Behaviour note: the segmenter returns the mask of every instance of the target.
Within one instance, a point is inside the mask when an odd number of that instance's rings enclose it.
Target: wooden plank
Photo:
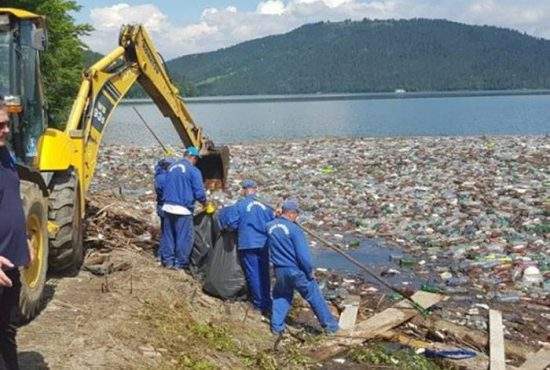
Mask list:
[[[362,322],[357,325],[352,336],[367,339],[372,338],[379,334],[384,332],[407,321],[419,313],[408,300],[402,300],[393,306],[381,312]],[[411,297],[417,304],[426,309],[440,302],[445,298],[443,295],[420,291],[411,296]]]
[[[505,370],[506,366],[505,360],[504,339],[503,327],[502,320],[502,315],[500,311],[494,310],[489,310],[489,319],[490,341],[490,370]]]
[[[333,340],[327,341],[313,351],[312,356],[317,359],[322,360],[329,358],[340,352],[343,346],[359,344],[399,325],[407,321],[419,313],[407,300],[402,300],[391,307],[383,311],[356,325],[354,329],[337,334]],[[444,295],[420,291],[414,294],[411,298],[421,306],[426,309],[446,299]]]
[[[360,301],[360,296],[349,296],[343,303],[344,309],[340,316],[339,321],[339,327],[343,330],[350,330],[354,328],[356,324],[358,312]]]
[[[536,353],[529,356],[528,357],[526,362],[521,365],[518,370],[543,370],[550,366],[550,349],[546,348],[542,348]]]

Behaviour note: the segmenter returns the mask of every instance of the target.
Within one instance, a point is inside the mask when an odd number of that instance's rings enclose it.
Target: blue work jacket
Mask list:
[[[308,278],[312,279],[313,266],[308,243],[306,236],[301,228],[293,222],[283,217],[278,217],[266,225],[267,236],[268,238],[267,244],[269,248],[270,258],[275,268],[295,268],[304,272]]]
[[[274,215],[273,210],[257,200],[254,195],[249,195],[242,198],[233,205],[234,210],[230,213],[231,217],[230,228],[237,231],[238,235],[238,249],[248,249],[261,248],[265,247],[267,238],[266,231],[266,224],[274,219]]]
[[[166,175],[162,195],[162,200],[164,204],[168,204],[177,205],[185,207],[192,213],[194,209],[195,201],[206,202],[206,196],[201,172],[185,158],[175,162],[170,166]]]
[[[233,204],[229,206],[226,206],[218,210],[217,214],[217,218],[219,226],[222,230],[228,230],[235,231],[237,228],[239,216],[236,208]]]
[[[163,203],[163,194],[164,188],[166,181],[166,176],[168,172],[170,165],[176,161],[170,158],[165,158],[160,160],[159,160],[155,166],[155,170],[154,183],[155,191],[157,198],[157,212],[159,216],[163,215],[161,210]]]
[[[14,160],[6,147],[0,149],[0,256],[7,258],[17,267],[19,267],[27,265],[30,257],[28,251],[26,228],[26,222],[20,192],[20,182]]]

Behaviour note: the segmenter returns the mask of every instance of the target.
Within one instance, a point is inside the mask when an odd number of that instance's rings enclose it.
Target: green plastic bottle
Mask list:
[[[421,286],[421,290],[426,292],[437,293],[441,293],[441,290],[437,287],[433,285],[427,284],[422,284]]]

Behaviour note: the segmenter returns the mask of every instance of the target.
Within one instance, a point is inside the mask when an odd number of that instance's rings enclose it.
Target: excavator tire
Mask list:
[[[74,171],[64,173],[56,174],[51,183],[51,190],[49,206],[49,220],[60,228],[54,236],[50,238],[50,255],[49,262],[53,271],[60,272],[70,275],[76,275],[81,267],[84,258],[83,235],[83,225],[81,215],[81,206],[78,181]]]
[[[27,226],[27,236],[34,252],[34,259],[33,263],[26,267],[21,268],[21,287],[19,320],[24,321],[28,321],[35,317],[41,309],[42,303],[42,297],[44,290],[48,265],[48,238],[47,223],[48,205],[47,201],[38,185],[34,183],[26,181],[21,181],[21,193]]]

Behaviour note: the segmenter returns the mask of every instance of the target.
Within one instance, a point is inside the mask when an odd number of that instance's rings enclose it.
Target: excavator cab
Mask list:
[[[19,163],[32,166],[38,154],[37,148],[39,140],[47,125],[47,120],[44,107],[44,98],[40,68],[40,52],[44,50],[46,45],[46,35],[44,18],[22,10],[7,8],[0,8],[0,92],[8,106],[12,122],[10,148],[16,156]]]

